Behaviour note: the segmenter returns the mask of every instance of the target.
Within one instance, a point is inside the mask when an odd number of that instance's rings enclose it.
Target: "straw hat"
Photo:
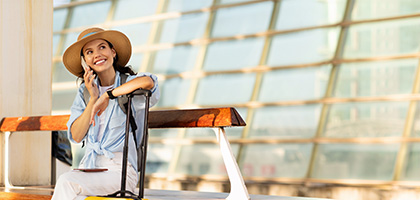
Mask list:
[[[89,28],[80,33],[76,42],[67,48],[63,55],[63,62],[68,71],[78,77],[84,73],[83,68],[81,64],[81,51],[85,44],[93,40],[98,39],[103,39],[111,43],[116,52],[118,57],[117,64],[121,66],[125,66],[128,62],[131,56],[131,44],[127,36],[119,31],[111,30],[105,30],[101,28]]]

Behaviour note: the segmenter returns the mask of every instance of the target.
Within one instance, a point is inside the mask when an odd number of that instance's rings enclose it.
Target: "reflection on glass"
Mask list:
[[[327,1],[311,0],[282,0],[279,7],[280,9],[276,26],[276,30],[284,30],[291,29],[314,26],[337,23],[341,21],[343,17],[344,13],[345,7],[347,0],[331,0]]]
[[[122,26],[115,27],[111,28],[114,30],[120,31],[127,35],[128,39],[129,38],[132,45],[132,46],[136,46],[146,44],[149,37],[151,27],[151,23],[141,23],[139,24],[133,24]]]
[[[175,173],[181,174],[196,175],[227,175],[225,166],[221,155],[220,148],[218,144],[195,144],[193,145],[184,145],[182,146],[178,162],[176,168]],[[239,145],[233,144],[231,146],[233,154],[237,154],[238,149]]]
[[[244,103],[249,101],[252,93],[255,80],[255,74],[223,74],[217,75],[207,76],[201,79],[197,90],[195,99],[195,103],[201,105],[233,104],[238,103]]]
[[[311,178],[328,179],[355,179],[378,180],[385,180],[387,181],[392,180],[396,157],[400,144],[321,144],[318,149]]]
[[[420,181],[420,172],[419,168],[420,164],[420,144],[418,143],[408,143],[408,147],[407,153],[404,164],[400,180],[405,181]]]
[[[161,96],[158,103],[158,107],[183,105],[185,102],[187,97],[190,84],[190,80],[178,78],[174,78],[163,81],[159,81],[159,87],[161,95]]]
[[[194,46],[175,46],[174,48],[170,49],[163,50],[156,52],[155,61],[152,63],[154,64],[153,69],[153,73],[170,74],[176,74],[192,70],[195,64],[198,52],[198,48]]]
[[[413,85],[416,70],[418,63],[418,59],[407,59],[403,60],[398,60],[377,62],[353,63],[342,64],[340,67],[334,94],[335,97],[349,97],[372,96],[376,96],[398,94],[407,94],[411,93]]]
[[[162,43],[175,43],[186,42],[194,39],[201,38],[205,30],[209,15],[208,11],[203,13],[198,13],[183,15],[179,18],[169,19],[164,21],[160,41]]]
[[[252,177],[253,176],[270,178],[275,177],[300,178],[304,178],[307,172],[311,155],[313,144],[249,144],[244,147],[244,151],[242,155],[240,168],[244,176]]]
[[[271,66],[299,64],[324,61],[332,58],[336,49],[339,28],[324,28],[322,29],[318,29],[298,32],[294,33],[284,34],[277,35],[273,37],[268,59],[267,64]]]
[[[105,21],[109,11],[111,5],[111,1],[102,1],[100,2],[92,3],[74,7],[71,20],[69,27],[70,28],[76,27],[89,26],[102,23]]]
[[[279,70],[266,72],[263,78],[261,89],[259,97],[259,100],[265,102],[285,101],[292,100],[307,100],[316,99],[324,97],[326,88],[328,81],[331,68],[331,65],[325,65],[325,66],[305,68],[291,69]]]
[[[196,10],[203,8],[210,7],[213,1],[214,0],[198,0],[200,1],[194,0],[170,0],[168,5],[167,12],[171,12],[176,11],[183,12],[187,11]]]
[[[175,147],[174,145],[160,144],[152,143],[148,145],[149,149],[147,152],[146,170],[146,174],[157,173],[166,173],[168,172],[169,164],[171,160]]]
[[[68,9],[64,8],[65,9],[55,9],[53,13],[53,31],[60,31],[64,28],[64,24],[67,18]]]
[[[420,13],[420,5],[418,0],[400,0],[396,1],[392,0],[391,1],[373,0],[356,0],[355,3],[352,14],[352,20],[360,20],[380,18],[391,17],[402,15],[406,15]]]
[[[265,107],[256,109],[254,114],[254,118],[251,125],[250,129],[249,138],[279,138],[283,139],[298,138],[310,138],[314,136],[316,132],[320,114],[321,109],[321,105],[317,104],[311,105],[295,106]]]
[[[368,102],[348,103],[334,104],[330,106],[328,117],[323,135],[326,137],[342,138],[363,137],[398,137],[402,136],[403,131],[408,108],[409,102]]]
[[[247,5],[236,7],[230,7],[217,10],[213,29],[212,33],[212,37],[223,37],[236,35],[241,34],[251,34],[259,32],[263,32],[267,30],[269,24],[273,6],[273,2],[269,1],[260,3]]]
[[[411,18],[407,19],[395,20],[375,23],[367,23],[350,26],[349,33],[346,40],[344,53],[343,57],[348,58],[359,58],[377,56],[387,56],[412,53],[418,53],[420,45],[420,22],[420,18]]]
[[[259,63],[264,42],[264,38],[248,38],[250,39],[226,41],[211,43],[208,47],[207,54],[204,63],[204,69],[207,71],[232,70],[241,68],[257,66]]]
[[[159,1],[141,0],[118,0],[117,4],[115,9],[114,20],[120,20],[134,18],[146,16],[155,14],[156,13],[157,5]]]

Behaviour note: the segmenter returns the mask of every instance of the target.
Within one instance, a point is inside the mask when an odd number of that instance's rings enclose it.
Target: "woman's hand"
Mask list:
[[[104,93],[95,103],[92,110],[90,122],[89,124],[93,124],[94,127],[95,125],[95,120],[94,118],[96,114],[99,116],[104,112],[107,107],[109,103],[109,97],[107,93]]]
[[[92,100],[98,98],[99,94],[99,91],[96,85],[94,80],[95,80],[96,75],[94,74],[92,69],[87,69],[89,70],[85,70],[84,77],[85,85],[88,90]]]

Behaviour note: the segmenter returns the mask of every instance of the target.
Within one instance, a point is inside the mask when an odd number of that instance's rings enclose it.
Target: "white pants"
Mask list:
[[[115,157],[111,159],[98,155],[96,161],[96,166],[108,168],[108,171],[102,172],[84,172],[72,170],[61,175],[56,183],[52,200],[71,200],[84,199],[88,196],[108,195],[121,189],[122,154],[121,152],[114,152]],[[135,170],[129,162],[127,169],[126,190],[134,192],[136,187],[138,178]]]

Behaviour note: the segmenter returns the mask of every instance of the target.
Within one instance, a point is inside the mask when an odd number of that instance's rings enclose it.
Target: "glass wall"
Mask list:
[[[290,180],[333,182],[351,180],[352,184],[368,180],[384,184],[392,180],[399,184],[420,180],[419,99],[420,4],[418,0],[186,0],[122,0],[62,1],[54,7],[54,37],[53,114],[67,114],[77,89],[76,78],[66,71],[62,63],[62,52],[76,40],[79,33],[87,27],[94,26],[122,31],[129,36],[133,46],[133,53],[129,64],[137,71],[146,71],[158,75],[162,98],[154,110],[206,107],[235,107],[247,123],[247,127],[227,129],[228,136],[232,141],[232,147],[244,176],[249,180],[271,181]],[[170,129],[164,130],[151,130],[147,171],[149,176],[187,175],[191,176],[212,175],[227,175],[212,131],[207,129]]]

